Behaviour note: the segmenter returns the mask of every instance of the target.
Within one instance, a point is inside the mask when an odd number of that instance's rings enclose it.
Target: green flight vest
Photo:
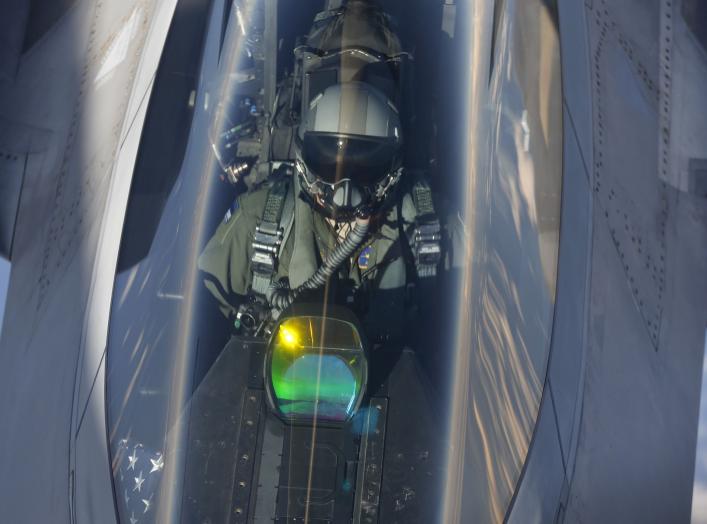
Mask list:
[[[270,181],[257,189],[239,196],[232,215],[220,225],[199,258],[197,267],[208,275],[205,285],[218,301],[222,312],[230,318],[234,315],[239,304],[233,299],[254,293],[263,295],[270,282],[288,278],[291,287],[296,287],[312,274],[337,244],[336,232],[322,215],[313,211],[307,203],[295,197],[296,185],[286,178]],[[388,340],[401,338],[405,319],[406,286],[409,280],[406,256],[418,235],[420,198],[414,185],[411,191],[398,195],[398,201],[373,226],[367,240],[352,256],[349,265],[340,269],[339,279],[348,280],[358,295],[357,305],[362,305],[359,314],[370,340]],[[433,210],[425,207],[427,214]]]

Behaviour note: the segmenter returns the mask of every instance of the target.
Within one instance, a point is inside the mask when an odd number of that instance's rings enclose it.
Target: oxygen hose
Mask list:
[[[324,286],[327,281],[342,264],[351,257],[358,247],[365,241],[370,226],[370,216],[357,218],[354,226],[343,242],[336,247],[323,263],[319,269],[301,285],[294,289],[289,289],[278,284],[272,284],[268,290],[266,298],[277,314],[275,316],[291,305],[297,297],[305,290],[314,290]]]

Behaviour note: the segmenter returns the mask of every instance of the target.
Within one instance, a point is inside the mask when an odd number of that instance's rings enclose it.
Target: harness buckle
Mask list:
[[[254,250],[251,260],[253,272],[269,277],[273,275],[276,269],[277,256],[283,239],[283,229],[276,226],[274,228],[271,224],[263,223],[256,228],[252,245]]]
[[[438,219],[433,221],[417,225],[414,231],[413,244],[413,249],[416,265],[421,276],[432,276],[436,273],[436,269],[441,259],[441,229]]]

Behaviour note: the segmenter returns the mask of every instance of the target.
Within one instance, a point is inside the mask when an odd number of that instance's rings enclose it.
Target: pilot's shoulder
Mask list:
[[[252,217],[257,219],[261,218],[267,199],[268,193],[273,184],[265,183],[241,195],[237,199],[237,206],[241,213],[249,217]]]

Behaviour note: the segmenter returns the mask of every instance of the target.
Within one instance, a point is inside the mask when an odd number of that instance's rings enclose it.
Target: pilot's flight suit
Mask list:
[[[405,292],[407,277],[405,250],[409,250],[407,238],[400,239],[400,227],[405,232],[405,236],[412,235],[414,229],[415,207],[409,194],[399,197],[399,205],[392,205],[384,216],[373,224],[368,240],[356,252],[347,266],[340,269],[339,280],[348,280],[350,286],[355,292],[357,313],[361,314],[368,335],[372,340],[393,339],[400,337],[404,320]],[[208,275],[204,283],[219,302],[221,311],[227,316],[232,317],[243,297],[251,292],[253,273],[251,266],[254,230],[262,218],[270,183],[258,189],[240,196],[237,200],[232,215],[219,226],[198,261],[199,268]],[[311,216],[314,239],[311,256],[317,266],[337,244],[336,233],[323,216],[312,210]],[[312,274],[303,274],[293,278],[291,264],[297,227],[285,240],[279,255],[274,282],[287,276],[293,288]],[[309,206],[300,201],[298,205]],[[402,219],[397,220],[400,212]]]
[[[372,225],[367,240],[338,272],[338,282],[345,281],[354,292],[352,307],[362,320],[371,341],[400,338],[405,324],[406,285],[421,275],[420,267],[410,251],[421,215],[434,215],[429,190],[427,195],[430,208],[423,212],[419,207],[418,192],[404,173],[391,204]],[[217,299],[224,314],[232,318],[244,296],[254,292],[265,294],[259,281],[254,285],[253,270],[254,234],[262,219],[272,181],[258,189],[240,196],[230,217],[220,225],[199,259],[199,268],[207,274],[205,285]],[[351,0],[342,8],[317,14],[306,44],[323,52],[351,47],[359,47],[391,56],[401,53],[400,41],[390,27],[387,17],[379,7],[367,0]],[[293,180],[288,186],[295,201],[294,226],[279,251],[273,282],[288,277],[290,289],[295,289],[313,274],[336,244],[337,235],[324,217],[295,195],[297,183]],[[364,77],[359,62],[341,59],[339,81],[370,81],[383,91],[390,90],[395,94],[395,86],[385,84],[387,77],[378,77],[373,68],[370,78]],[[292,136],[288,135],[283,159],[291,159]],[[280,100],[289,100],[290,96],[281,96]],[[276,132],[273,144],[278,145]],[[430,283],[435,278],[425,278]]]

